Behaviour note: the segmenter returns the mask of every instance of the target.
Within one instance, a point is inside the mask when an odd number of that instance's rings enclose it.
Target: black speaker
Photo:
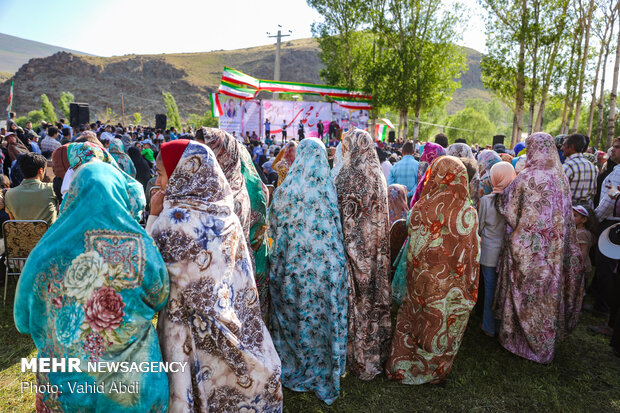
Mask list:
[[[494,135],[493,138],[493,146],[497,144],[501,144],[504,145],[505,135]]]
[[[88,124],[90,120],[89,111],[89,104],[85,103],[77,103],[73,102],[75,103],[70,103],[70,126],[73,127],[78,126],[82,124]]]
[[[164,114],[156,114],[155,117],[155,128],[164,131],[166,130],[167,120],[167,116]]]
[[[389,131],[388,132],[388,142],[390,143],[394,143],[395,141],[395,131],[391,130]]]

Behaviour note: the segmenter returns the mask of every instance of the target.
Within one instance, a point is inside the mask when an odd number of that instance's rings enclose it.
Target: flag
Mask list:
[[[7,113],[8,113],[12,111],[13,93],[14,86],[14,82],[12,79],[10,90],[7,109]]]
[[[386,139],[388,126],[386,125],[376,124],[376,135],[378,140],[385,141]]]
[[[210,95],[211,107],[212,116],[215,117],[219,117],[223,114],[221,106],[219,99],[219,94],[215,93],[211,93]]]

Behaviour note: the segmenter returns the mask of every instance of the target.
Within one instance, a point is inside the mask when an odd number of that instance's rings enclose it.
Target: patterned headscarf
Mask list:
[[[245,179],[241,171],[241,166],[240,153],[242,145],[231,135],[220,129],[203,127],[202,129],[205,143],[214,153],[232,191],[235,211],[241,222],[246,239],[250,242],[250,223],[251,205],[248,192],[245,183]]]
[[[15,299],[14,317],[19,332],[31,334],[40,356],[54,358],[72,356],[82,360],[82,373],[37,373],[38,379],[61,388],[63,382],[92,382],[93,376],[86,373],[86,361],[130,362],[138,360],[161,361],[162,357],[152,322],[154,315],[164,307],[169,293],[168,275],[163,260],[152,239],[135,220],[133,186],[134,180],[113,166],[100,162],[88,162],[78,168],[63,202],[64,210],[36,246],[21,275]],[[159,411],[165,410],[168,403],[168,380],[164,372],[126,373],[109,371],[105,378],[115,382],[139,382],[141,388],[149,390],[132,395],[131,400],[113,397],[87,397],[83,394],[66,392],[59,398],[53,393],[38,393],[37,411],[93,411],[100,409],[107,411]]]
[[[424,149],[418,167],[418,185],[412,199],[410,207],[413,207],[418,200],[422,191],[424,187],[425,177],[427,170],[430,164],[436,159],[441,156],[444,156],[446,153],[445,149],[440,145],[432,142],[425,143]]]
[[[475,157],[474,157],[470,147],[464,143],[455,143],[451,145],[446,149],[446,155],[450,156],[474,159],[475,161]]]
[[[499,334],[501,344],[512,352],[540,363],[551,363],[558,340],[566,336],[577,324],[584,290],[583,267],[572,210],[572,203],[567,179],[563,171],[553,137],[545,133],[539,132],[531,135],[526,139],[527,153],[526,167],[498,198],[497,208],[506,220],[506,232],[503,258],[499,262],[498,282],[494,308],[496,317],[503,320]]]
[[[391,288],[389,282],[390,263],[387,190],[387,186],[375,148],[374,143],[368,132],[358,129],[347,131],[342,141],[343,159],[343,166],[335,181],[344,236],[350,285],[355,287],[350,289],[349,300],[349,351],[347,360],[353,372],[364,380],[369,380],[382,372],[384,362],[389,352],[389,343],[391,339]],[[370,330],[373,334],[367,335]]]
[[[125,153],[124,149],[124,145],[121,139],[115,138],[110,141],[109,150],[110,153],[117,163],[120,168],[132,177],[135,178],[136,176],[136,169],[130,157]]]
[[[290,167],[294,161],[295,157],[295,152],[298,144],[294,141],[289,141],[282,149],[276,158],[273,162],[272,166],[274,170],[278,173],[278,186],[283,182],[287,174]]]
[[[394,222],[399,219],[406,219],[408,214],[409,208],[407,204],[407,190],[406,186],[398,184],[393,184],[388,186],[388,198],[389,218],[389,222],[390,228]]]
[[[283,378],[289,386],[301,391],[315,391],[318,397],[330,404],[339,396],[340,377],[345,371],[347,340],[347,314],[348,284],[345,253],[335,186],[332,181],[324,144],[316,138],[306,138],[299,143],[295,160],[285,180],[276,191],[269,210],[270,233],[274,241],[270,258],[270,288],[272,295],[271,330],[275,345],[284,365]]]
[[[210,411],[253,409],[257,411],[274,411],[282,408],[282,393],[280,381],[280,361],[262,318],[251,262],[251,254],[244,239],[244,233],[234,209],[233,193],[215,155],[210,148],[200,143],[190,141],[168,182],[164,207],[152,229],[153,237],[161,252],[170,274],[171,292],[168,304],[159,316],[158,335],[165,361],[176,360],[191,360],[192,368],[170,376],[170,411],[192,411],[199,401],[202,409]],[[203,374],[201,386],[195,386],[196,372],[216,371],[220,374]]]
[[[386,368],[389,377],[407,384],[417,384],[443,381],[449,373],[459,348],[468,320],[470,312],[477,300],[478,290],[480,239],[478,235],[478,218],[476,210],[471,206],[468,191],[468,178],[466,168],[459,159],[451,156],[443,156],[431,163],[429,179],[422,192],[420,199],[412,210],[409,223],[409,246],[408,253],[406,293],[397,318],[391,353]]]
[[[139,221],[146,205],[146,200],[143,186],[120,168],[114,159],[105,149],[98,145],[88,142],[82,143],[72,143],[68,145],[67,154],[70,166],[77,172],[81,166],[91,162],[96,162],[101,161],[110,164],[121,172],[127,182],[127,190],[129,194],[130,205],[129,209],[133,217]],[[69,190],[63,198],[63,201],[60,207],[60,213],[64,212],[67,207],[77,196],[77,190],[72,184]]]
[[[494,151],[484,149],[479,155],[478,160],[480,175],[478,194],[479,198],[480,198],[491,193],[493,189],[493,187],[490,181],[490,177],[489,172],[492,166],[499,162],[503,161],[498,154]]]

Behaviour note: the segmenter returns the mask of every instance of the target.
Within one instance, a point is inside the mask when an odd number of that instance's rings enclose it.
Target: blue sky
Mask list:
[[[311,37],[311,24],[322,19],[304,0],[150,0],[0,0],[0,32],[24,38],[101,56],[132,54],[150,54],[209,51],[223,49],[227,50],[269,44],[275,40],[268,38],[266,32],[275,32],[279,23],[285,31],[292,30],[291,39]],[[470,19],[460,44],[484,52],[484,26],[476,0],[463,0],[464,4],[470,9]]]

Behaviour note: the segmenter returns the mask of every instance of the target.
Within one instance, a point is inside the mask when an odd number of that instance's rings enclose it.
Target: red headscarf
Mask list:
[[[161,156],[168,178],[170,178],[176,167],[182,155],[190,141],[186,139],[179,139],[177,140],[170,141],[162,144],[160,150]]]

